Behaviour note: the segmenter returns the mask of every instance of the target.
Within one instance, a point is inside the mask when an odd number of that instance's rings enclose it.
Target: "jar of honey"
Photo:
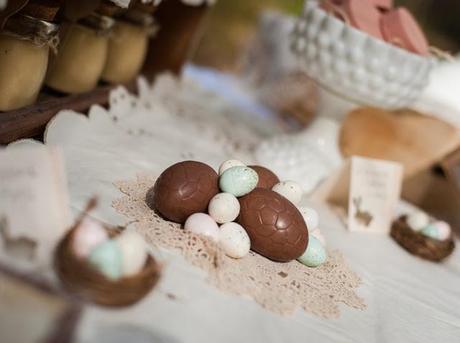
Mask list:
[[[146,55],[150,36],[155,32],[155,27],[153,17],[148,13],[137,8],[133,8],[123,14],[120,18],[116,20],[109,42],[109,51],[105,67],[102,76],[103,80],[110,83],[125,83],[130,81],[138,75],[143,65]]]
[[[50,49],[55,50],[58,42],[58,26],[48,21],[26,14],[20,12],[10,17],[6,22],[0,34],[0,111],[7,111],[16,109],[33,104],[36,101],[45,77],[48,63]]]
[[[115,21],[111,18],[97,13],[94,13],[76,22],[64,22],[61,26],[59,51],[56,56],[52,56],[45,82],[47,86],[59,92],[71,94],[88,92],[95,88],[102,74],[106,62],[109,44],[109,35]]]

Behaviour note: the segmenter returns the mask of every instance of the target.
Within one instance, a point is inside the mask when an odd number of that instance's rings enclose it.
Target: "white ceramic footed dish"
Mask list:
[[[292,48],[295,54],[300,57],[300,61],[308,74],[323,87],[344,97],[364,105],[378,106],[387,109],[395,109],[408,106],[414,102],[428,83],[430,72],[435,63],[435,58],[426,57],[409,52],[380,40],[350,26],[321,9],[316,1],[307,1],[303,13],[297,23],[293,32]]]

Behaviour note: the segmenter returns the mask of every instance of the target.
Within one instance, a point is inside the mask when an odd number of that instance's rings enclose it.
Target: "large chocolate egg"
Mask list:
[[[256,252],[270,259],[280,262],[287,262],[298,258],[305,252],[308,242],[308,231],[304,220],[298,209],[290,202],[286,198],[271,190],[261,188],[257,188],[247,195],[239,199],[241,207],[240,214],[237,220],[239,224],[245,228],[251,240],[251,249]]]
[[[201,162],[189,161],[184,161],[176,164],[166,169],[157,180],[154,187],[147,193],[146,200],[149,207],[157,212],[166,219],[179,223],[184,223],[189,216],[195,213],[206,212],[210,200],[219,192],[218,185],[218,175],[211,167]]]
[[[275,185],[280,182],[280,181],[276,174],[274,173],[270,170],[262,166],[249,166],[249,168],[253,169],[258,174],[259,180],[257,186],[257,188],[261,188],[272,189],[274,185]]]

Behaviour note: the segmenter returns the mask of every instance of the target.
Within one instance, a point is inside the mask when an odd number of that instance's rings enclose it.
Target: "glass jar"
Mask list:
[[[180,74],[184,65],[191,56],[196,46],[207,14],[209,13],[210,5],[214,1],[206,0],[194,0],[190,1],[178,0],[166,0],[161,2],[154,16],[159,25],[159,29],[158,33],[150,42],[145,63],[142,71],[146,77],[152,80],[159,74],[166,71],[172,72],[176,74]],[[191,7],[185,3],[195,4]]]
[[[0,32],[0,111],[7,111],[16,109],[33,104],[37,98],[45,77],[48,63],[49,53],[50,47],[55,48],[57,44],[57,39],[58,26],[43,20],[28,16],[18,14],[8,19],[5,25],[4,30]]]
[[[95,88],[102,74],[106,61],[108,49],[109,35],[114,23],[113,19],[97,14],[93,14],[75,23],[66,22],[62,24],[61,31],[61,40],[58,53],[50,59],[50,63],[45,83],[49,87],[59,92],[71,94],[88,92]]]
[[[137,10],[132,10],[125,13],[121,19],[116,20],[109,42],[109,50],[106,63],[102,77],[103,80],[111,83],[125,83],[130,81],[138,75],[143,65],[146,55],[148,46],[149,38],[155,29],[154,24],[153,17],[147,13],[144,13]]]

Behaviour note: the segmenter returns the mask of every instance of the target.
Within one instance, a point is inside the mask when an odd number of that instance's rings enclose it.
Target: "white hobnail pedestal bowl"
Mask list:
[[[340,123],[347,114],[355,108],[367,105],[384,108],[390,110],[409,106],[417,99],[428,83],[430,73],[435,63],[433,58],[416,55],[375,38],[350,26],[321,9],[316,1],[307,1],[303,13],[295,26],[292,43],[292,48],[308,75],[320,85],[320,100],[317,112],[318,117],[309,128],[298,134],[288,137],[284,136],[276,137],[262,143],[256,150],[256,157],[259,163],[269,166],[283,179],[291,179],[300,183],[306,192],[310,192],[342,163],[338,143]]]

